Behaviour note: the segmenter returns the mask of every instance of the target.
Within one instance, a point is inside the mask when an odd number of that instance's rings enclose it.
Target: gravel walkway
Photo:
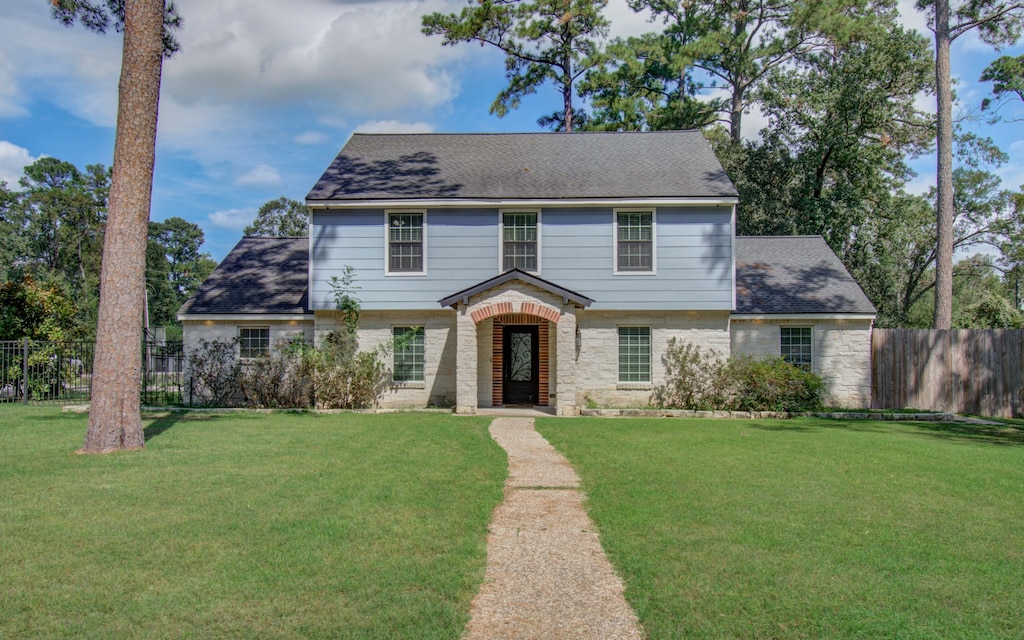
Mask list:
[[[498,418],[490,426],[490,434],[509,454],[509,474],[505,487],[505,500],[493,512],[488,541],[488,562],[484,583],[471,605],[471,619],[463,635],[463,640],[528,639],[642,639],[639,623],[623,596],[623,586],[600,546],[598,536],[583,507],[583,494],[577,489],[580,480],[569,464],[534,428],[532,418]]]

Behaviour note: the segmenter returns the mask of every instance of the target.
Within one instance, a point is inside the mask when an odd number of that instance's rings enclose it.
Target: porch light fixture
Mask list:
[[[582,342],[582,338],[580,328],[577,326],[575,330],[575,346],[578,353],[581,348]]]

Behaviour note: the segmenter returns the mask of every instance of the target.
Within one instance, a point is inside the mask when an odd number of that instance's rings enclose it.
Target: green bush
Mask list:
[[[671,338],[661,360],[666,370],[665,383],[655,386],[650,403],[656,406],[702,410],[722,409],[728,403],[724,361],[715,350],[703,350],[698,346]]]
[[[818,375],[793,365],[779,357],[757,358],[749,355],[735,356],[723,361],[715,350],[703,350],[698,346],[671,338],[661,359],[666,371],[664,382],[656,386],[651,397],[651,404],[660,408],[703,410],[776,411],[796,412],[820,409],[824,392],[824,383]]]
[[[279,341],[272,353],[266,356],[248,360],[240,366],[239,386],[247,406],[255,408],[308,408],[313,406],[314,389],[312,372],[315,360],[311,355],[312,348],[301,338],[296,340]]]
[[[212,340],[200,339],[197,346],[188,353],[186,371],[191,403],[200,406],[231,406],[236,404],[236,400],[241,394],[240,382],[241,366],[238,356],[238,337],[231,340]]]
[[[815,410],[821,408],[824,384],[819,376],[792,364],[779,357],[760,358],[744,355],[731,358],[725,368],[726,377],[729,381],[732,394],[730,404],[733,410],[746,411],[774,411],[795,412]]]

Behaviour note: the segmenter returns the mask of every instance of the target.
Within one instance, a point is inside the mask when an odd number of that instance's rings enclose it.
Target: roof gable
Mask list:
[[[243,237],[179,311],[179,316],[190,314],[308,314],[308,258],[309,244],[307,238],[271,238]]]
[[[836,255],[821,236],[737,236],[736,241],[736,314],[876,314],[876,309]]]
[[[516,134],[354,134],[306,197],[308,203],[417,199],[546,199],[735,198],[738,194],[700,131],[665,131],[655,132],[520,133]]]
[[[570,302],[584,308],[588,307],[594,302],[592,299],[516,268],[515,268],[448,296],[439,301],[440,306],[444,307],[457,305],[460,301],[466,301],[473,296],[514,280],[520,281],[561,297],[567,302]]]

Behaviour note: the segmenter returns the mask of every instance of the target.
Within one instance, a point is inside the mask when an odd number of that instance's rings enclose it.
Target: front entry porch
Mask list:
[[[456,335],[456,413],[474,414],[479,407],[554,407],[558,415],[577,415],[575,365],[578,356],[576,312],[592,303],[590,299],[519,270],[512,270],[440,301],[441,305],[455,308],[457,312]]]

